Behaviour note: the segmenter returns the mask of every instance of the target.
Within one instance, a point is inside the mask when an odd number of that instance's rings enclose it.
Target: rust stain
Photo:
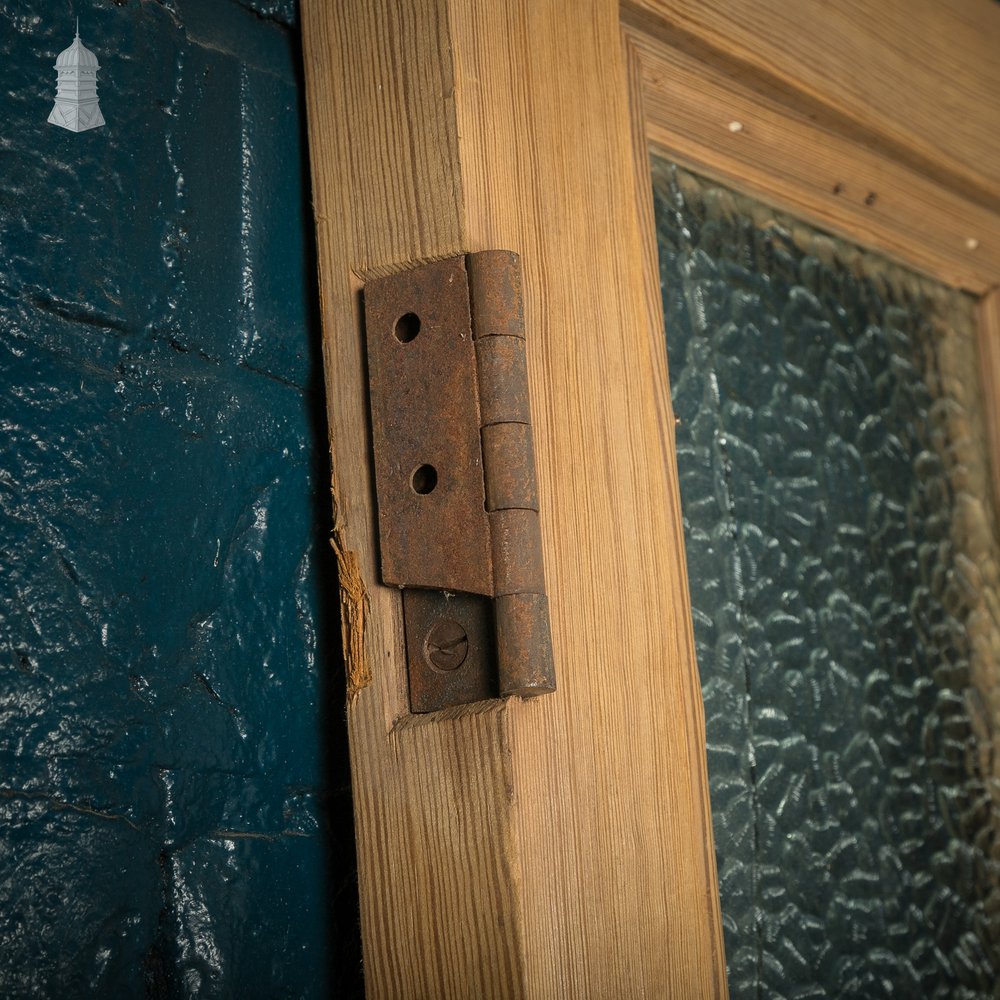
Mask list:
[[[347,692],[349,701],[353,701],[361,690],[372,682],[372,670],[366,647],[366,629],[370,605],[356,553],[343,547],[339,531],[335,530],[331,538],[331,544],[337,559],[341,600],[340,605],[343,651],[347,677]]]

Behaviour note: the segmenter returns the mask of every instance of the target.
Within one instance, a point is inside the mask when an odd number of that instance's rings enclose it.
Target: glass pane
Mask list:
[[[1000,757],[993,756],[994,727],[1000,724],[999,553],[984,439],[971,299],[654,158],[656,220],[694,626],[706,710],[709,776],[732,997],[996,997],[1000,949]]]

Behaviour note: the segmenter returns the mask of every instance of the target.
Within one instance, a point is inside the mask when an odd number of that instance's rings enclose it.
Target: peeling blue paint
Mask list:
[[[360,984],[349,792],[330,553],[325,436],[294,3],[224,0],[74,4],[84,41],[100,58],[99,92],[107,126],[78,135],[45,124],[55,82],[54,57],[72,35],[71,5],[0,0],[0,90],[5,126],[0,136],[0,521],[5,553],[0,574],[0,996],[307,997],[355,995]]]

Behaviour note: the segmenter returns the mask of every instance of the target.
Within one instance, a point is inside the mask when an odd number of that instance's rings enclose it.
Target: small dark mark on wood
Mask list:
[[[844,186],[841,182],[837,182],[834,186],[832,190],[834,195],[840,195],[844,190]]]
[[[870,206],[874,205],[877,199],[877,194],[874,192],[869,192],[865,199],[865,205]]]

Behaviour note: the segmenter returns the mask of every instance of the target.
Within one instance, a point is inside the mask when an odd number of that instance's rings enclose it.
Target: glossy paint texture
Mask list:
[[[228,0],[54,4],[0,0],[0,422],[0,538],[0,994],[4,997],[313,997],[358,994],[360,969],[334,574],[329,547],[329,482],[294,4]],[[45,124],[55,87],[54,56],[72,40],[73,15],[102,64],[99,86],[106,127],[79,135]]]
[[[984,435],[972,300],[658,160],[653,170],[664,307],[694,629],[705,703],[710,787],[732,997],[994,998],[1000,961],[1000,784],[992,720],[997,718],[1000,556]]]

